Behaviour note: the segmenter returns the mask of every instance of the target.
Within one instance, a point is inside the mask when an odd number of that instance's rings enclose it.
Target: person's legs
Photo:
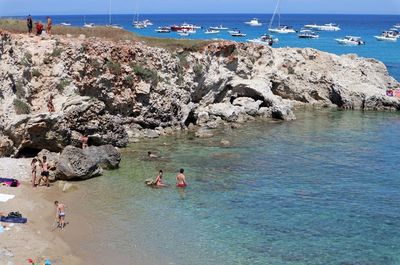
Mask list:
[[[36,174],[34,171],[32,174],[32,187],[35,187],[36,185]]]
[[[60,221],[59,220],[61,228],[62,230],[65,226],[65,215],[60,215],[60,219],[59,217]]]

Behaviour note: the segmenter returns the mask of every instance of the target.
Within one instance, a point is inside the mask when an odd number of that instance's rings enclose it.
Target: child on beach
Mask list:
[[[37,171],[37,164],[38,160],[35,158],[34,158],[31,163],[31,171],[32,183],[32,187],[36,187],[36,183]]]
[[[54,202],[54,203],[56,207],[56,222],[58,222],[60,228],[63,229],[65,226],[65,206],[64,204],[57,201]]]

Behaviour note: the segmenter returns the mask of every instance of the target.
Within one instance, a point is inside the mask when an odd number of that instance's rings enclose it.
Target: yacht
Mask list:
[[[217,34],[221,32],[218,30],[212,29],[210,28],[208,29],[203,33],[208,34]]]
[[[189,36],[190,35],[188,31],[184,30],[176,32],[179,34],[177,35],[184,36]]]
[[[201,27],[196,25],[185,23],[184,23],[180,25],[174,25],[170,27],[172,31],[190,30],[200,29]]]
[[[86,23],[82,26],[85,28],[91,28],[95,27],[95,24],[93,23]]]
[[[397,24],[392,27],[399,29],[400,29],[400,23]]]
[[[315,24],[309,24],[304,26],[304,28],[316,30],[321,31],[340,31],[341,29],[337,24],[331,23],[326,24],[322,25],[318,25],[314,23]]]
[[[279,9],[280,7],[280,0],[278,0],[273,14],[269,24],[268,31],[275,33],[284,34],[292,33],[296,33],[296,31],[291,26],[281,25],[281,17]],[[276,14],[278,14],[278,27],[273,28],[272,26],[275,18]]]
[[[230,35],[233,37],[244,37],[247,35],[243,33],[239,30],[231,30],[233,31],[229,31]]]
[[[396,34],[392,31],[387,31],[383,32],[380,36],[373,36],[379,41],[385,41],[396,42],[398,38],[398,34],[396,37]]]
[[[269,28],[269,31],[275,33],[283,34],[296,33],[296,31],[290,26],[289,26],[284,25],[280,26],[276,28]]]
[[[211,27],[208,29],[215,30],[220,30],[218,31],[224,30],[228,30],[228,28],[227,27],[223,27],[222,24],[220,25],[215,27]]]
[[[336,39],[334,40],[340,44],[345,45],[365,45],[365,42],[360,38],[362,37],[350,36],[346,36],[345,38],[340,39]]]
[[[319,38],[319,34],[311,30],[306,29],[302,29],[299,33],[298,36],[299,38],[308,39],[315,39]]]
[[[264,34],[266,35],[263,35],[259,38],[255,39],[251,39],[247,41],[249,42],[259,44],[271,46],[275,43],[278,43],[279,41],[279,39],[275,38],[274,39],[272,35]]]
[[[254,18],[249,21],[245,22],[245,24],[252,26],[262,26],[262,24],[263,23],[259,22],[258,18]]]
[[[71,26],[71,23],[67,22],[63,22],[59,24],[62,26]]]
[[[170,33],[171,31],[169,27],[160,27],[154,31],[158,32],[156,33]]]

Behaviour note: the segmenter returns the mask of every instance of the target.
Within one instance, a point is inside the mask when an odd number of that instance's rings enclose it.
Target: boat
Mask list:
[[[319,31],[340,31],[341,29],[338,25],[334,23],[330,23],[321,25],[318,25],[314,23],[315,24],[308,24],[304,26],[304,28],[311,29]]]
[[[86,23],[82,26],[85,28],[91,28],[95,27],[95,24],[93,23]]]
[[[392,27],[399,29],[400,29],[400,23],[397,24]]]
[[[183,36],[189,36],[190,35],[188,31],[182,30],[183,31],[179,31],[178,34],[178,35]]]
[[[193,29],[187,29],[179,30],[176,32],[180,33],[183,33],[196,34],[197,31],[196,30],[192,28]]]
[[[180,25],[173,25],[170,27],[172,31],[179,31],[186,30],[190,31],[188,30],[193,30],[201,28],[201,27],[191,24],[184,23]]]
[[[274,39],[272,35],[265,34],[265,35],[260,36],[262,37],[255,39],[251,39],[247,41],[249,42],[259,44],[271,46],[275,43],[279,42],[279,39],[275,38]]]
[[[247,35],[243,33],[239,30],[232,30],[234,31],[230,31],[230,35],[233,37],[244,37]]]
[[[208,29],[203,33],[208,34],[217,34],[221,32],[218,30],[212,29],[210,28]]]
[[[281,25],[281,17],[279,9],[280,5],[280,0],[278,0],[273,14],[271,18],[271,20],[269,24],[268,31],[275,33],[284,34],[292,33],[296,33],[296,32],[293,28],[293,27],[285,25]],[[278,12],[278,27],[274,28],[272,27],[275,17]]]
[[[319,34],[311,30],[303,29],[299,32],[298,37],[298,38],[309,39],[315,39],[319,38]]]
[[[133,19],[132,23],[133,27],[135,27],[137,29],[143,29],[149,27],[147,26],[151,26],[154,24],[149,20],[148,19],[141,21],[139,19],[139,14],[138,7],[136,8],[137,10],[136,15],[136,19]]]
[[[59,24],[62,26],[71,26],[72,24],[68,22],[63,22]]]
[[[172,30],[168,27],[160,27],[154,31],[158,32],[156,33],[170,33],[171,31]]]
[[[245,22],[245,24],[252,26],[262,26],[262,24],[263,23],[259,22],[258,18],[254,18],[249,21]]]
[[[111,0],[109,0],[109,23],[105,26],[108,27],[116,29],[123,29],[123,27],[119,25],[115,24],[112,24],[112,19],[111,10],[112,4]]]
[[[379,36],[373,36],[379,41],[385,41],[396,42],[399,37],[398,38],[398,34],[397,37],[393,31],[386,31],[384,32]]]
[[[365,43],[362,39],[361,37],[353,36],[347,36],[344,38],[340,39],[336,39],[334,40],[340,44],[345,45],[365,45]]]
[[[220,25],[215,27],[211,27],[208,29],[215,30],[220,30],[218,31],[224,30],[228,30],[228,28],[227,27],[223,27],[222,24]]]

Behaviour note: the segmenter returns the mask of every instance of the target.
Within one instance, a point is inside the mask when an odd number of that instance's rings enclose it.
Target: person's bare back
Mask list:
[[[187,186],[185,174],[184,176],[184,169],[180,169],[180,171],[176,178],[177,184],[176,182],[176,187],[181,188],[183,188]]]

